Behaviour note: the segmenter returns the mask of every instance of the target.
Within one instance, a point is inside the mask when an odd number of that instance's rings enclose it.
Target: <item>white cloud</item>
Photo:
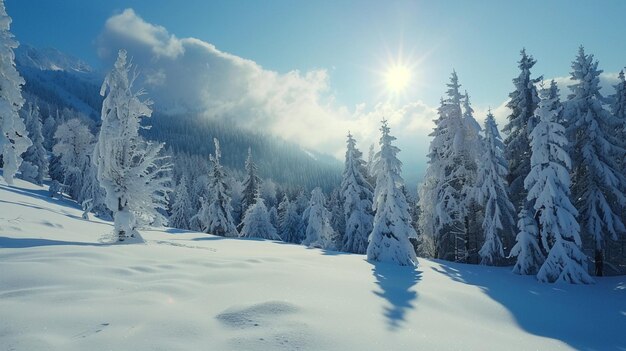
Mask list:
[[[417,102],[398,107],[387,104],[361,104],[351,107],[338,104],[331,92],[328,72],[322,69],[305,72],[294,70],[284,74],[265,69],[253,61],[220,51],[215,46],[195,38],[178,38],[167,31],[164,27],[151,24],[142,19],[130,8],[108,19],[98,41],[98,51],[102,59],[111,65],[117,51],[122,48],[127,50],[139,68],[151,98],[156,102],[158,108],[177,110],[183,107],[210,118],[228,119],[242,126],[257,130],[264,130],[308,148],[332,154],[339,158],[343,157],[346,135],[348,131],[355,135],[362,150],[366,153],[370,144],[378,141],[380,120],[384,117],[388,119],[393,132],[398,138],[399,145],[405,149],[402,156],[406,164],[405,170],[420,173],[425,166],[425,157],[428,147],[428,134],[432,128],[436,110],[421,102]]]

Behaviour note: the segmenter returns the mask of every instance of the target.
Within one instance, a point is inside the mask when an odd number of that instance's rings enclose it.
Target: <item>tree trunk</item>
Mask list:
[[[599,249],[595,249],[595,275],[600,277],[603,276],[603,270],[604,258],[603,251]]]

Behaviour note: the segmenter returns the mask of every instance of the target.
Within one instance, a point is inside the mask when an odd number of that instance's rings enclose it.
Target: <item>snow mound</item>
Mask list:
[[[141,231],[145,243],[117,245],[106,241],[113,228],[110,222],[81,219],[81,209],[70,201],[49,198],[46,189],[17,180],[12,188],[0,180],[0,350],[28,351],[40,350],[237,350],[626,350],[626,277],[597,278],[597,284],[589,286],[543,284],[530,277],[513,275],[510,268],[483,267],[420,259],[419,269],[383,264],[371,264],[361,256],[260,240],[227,239],[206,234],[163,228]]]

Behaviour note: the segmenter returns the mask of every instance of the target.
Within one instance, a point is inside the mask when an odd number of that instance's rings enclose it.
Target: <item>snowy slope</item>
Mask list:
[[[170,229],[143,231],[144,244],[107,245],[111,224],[97,220],[87,221],[80,219],[81,212],[72,202],[48,199],[45,189],[18,180],[13,188],[0,181],[0,350],[417,350],[626,350],[626,277],[602,278],[593,286],[548,285],[536,282],[533,277],[513,276],[508,268],[490,268],[422,260],[418,270],[386,265],[372,265],[358,255],[341,254],[274,242],[230,239]]]

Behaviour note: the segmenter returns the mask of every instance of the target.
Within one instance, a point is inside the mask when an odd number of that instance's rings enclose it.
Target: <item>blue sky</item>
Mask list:
[[[520,2],[484,0],[478,1],[283,1],[130,0],[89,1],[81,0],[6,0],[7,10],[14,20],[12,29],[19,41],[37,46],[52,46],[78,57],[97,67],[109,62],[98,57],[98,47],[107,19],[120,14],[124,9],[133,8],[135,16],[154,26],[161,26],[177,38],[193,37],[214,45],[219,50],[256,63],[266,70],[284,74],[297,70],[300,74],[321,70],[326,73],[325,94],[336,110],[346,109],[354,119],[362,102],[369,106],[390,101],[380,75],[397,59],[414,67],[410,87],[400,96],[391,100],[398,106],[416,101],[436,107],[452,68],[456,69],[464,87],[468,89],[477,112],[503,104],[512,88],[511,79],[518,74],[516,65],[521,47],[525,47],[539,61],[532,72],[549,77],[567,77],[578,46],[582,44],[600,60],[600,67],[607,72],[616,72],[626,65],[626,48],[624,44],[626,1],[528,1]],[[375,134],[363,132],[361,137],[369,143]],[[425,154],[427,143],[421,142],[416,153]],[[427,136],[423,133],[414,137],[422,139]]]

